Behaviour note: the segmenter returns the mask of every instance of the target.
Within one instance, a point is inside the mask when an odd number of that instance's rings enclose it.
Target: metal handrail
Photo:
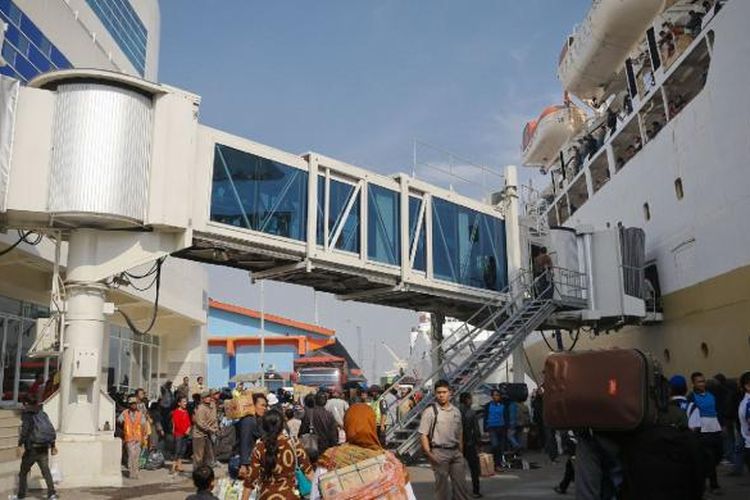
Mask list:
[[[541,306],[555,302],[555,293],[561,296],[582,298],[587,288],[584,273],[559,267],[553,267],[547,272],[540,273],[530,281],[525,281],[525,277],[531,275],[526,270],[517,277],[516,281],[525,285],[518,288],[512,299],[508,301],[501,311],[507,317],[503,324],[509,322],[514,323],[522,319],[527,307],[521,307],[513,311],[518,302],[525,299],[530,295],[535,298],[530,302],[526,302],[526,306],[534,304]],[[418,404],[412,408],[405,418],[388,431],[390,436],[394,433],[396,429],[405,429],[410,425],[433,398],[427,396]],[[498,339],[493,335],[471,354],[469,358],[483,355],[489,350],[496,348]],[[419,388],[424,388],[426,384],[440,375],[445,365],[450,364],[461,351],[457,351],[429,376],[425,379]],[[403,396],[398,398],[386,407],[386,411],[399,404],[405,399],[411,397],[416,391],[416,385]],[[532,317],[522,321],[524,325],[537,318],[543,312],[537,311]],[[446,376],[452,379],[459,375],[459,371],[455,370]],[[538,289],[541,284],[547,282],[542,291]],[[494,321],[499,315],[494,315],[490,321]],[[560,286],[568,287],[564,290],[560,290]],[[494,332],[498,332],[501,328],[496,328]],[[510,343],[514,343],[511,338]]]
[[[500,296],[492,299],[486,302],[461,325],[454,333],[465,330],[464,334],[455,341],[454,336],[444,339],[427,353],[423,354],[423,358],[429,354],[431,356],[437,353],[441,350],[448,352],[460,347],[469,337],[473,337],[475,333],[485,329],[489,321],[494,315],[490,315],[485,321],[473,327],[472,323],[486,311],[492,307],[497,306],[501,296],[510,294],[515,286],[522,281],[524,275],[529,272],[524,270],[520,270],[517,274],[503,290],[499,292]],[[392,386],[400,384],[404,379],[412,377],[406,372],[390,384]],[[384,392],[375,402],[379,404],[386,394],[385,390]]]
[[[512,313],[518,302],[526,298],[529,293],[533,293],[539,284],[545,281],[548,283],[545,289],[534,294],[540,297],[547,297],[554,289],[555,283],[554,279],[546,280],[548,273],[541,273],[525,286],[519,287],[513,297],[495,314],[493,314],[487,323],[494,321],[497,317],[502,315],[512,317]],[[451,363],[462,351],[456,350],[450,357],[444,360],[440,367],[436,369],[427,377],[423,381],[420,388],[424,387],[426,384],[442,374],[444,365]],[[415,385],[403,396],[397,399],[386,407],[387,410],[398,404],[407,398],[411,397],[416,391],[417,387]],[[408,425],[414,418],[418,411],[414,412],[423,405],[419,404],[412,409],[406,419],[398,424],[404,425]],[[525,271],[520,274],[517,281],[524,282],[524,277],[529,276],[529,273]],[[491,337],[482,345],[484,346],[491,342]]]
[[[419,416],[426,406],[432,402],[433,397],[426,395],[415,407],[410,410],[405,419],[397,424],[402,428],[406,428]],[[535,294],[537,297],[534,302],[540,301],[553,302],[549,292],[554,292],[554,280],[549,280],[546,287]],[[546,273],[540,273],[530,284],[531,290],[534,290],[538,284],[543,282],[542,280],[546,278]],[[495,342],[492,337],[481,346],[479,351],[472,354],[476,356],[481,355],[483,350],[488,347],[494,347]],[[438,369],[425,379],[425,383],[435,378],[441,370]],[[516,301],[511,301],[502,309],[507,311],[516,305]],[[392,404],[397,404],[415,392],[415,387],[406,395]],[[529,292],[529,288],[525,288],[519,291],[518,295],[524,295]],[[513,315],[509,315],[508,320],[515,321],[517,318]],[[515,313],[523,314],[524,308],[519,308]],[[449,378],[455,375],[455,372],[450,374]],[[456,398],[458,394],[454,393],[453,397]],[[393,431],[391,430],[388,435],[392,435]],[[544,297],[550,297],[545,299]]]

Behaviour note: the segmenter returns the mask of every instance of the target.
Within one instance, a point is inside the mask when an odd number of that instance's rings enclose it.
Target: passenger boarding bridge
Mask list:
[[[37,231],[57,241],[58,256],[52,281],[51,318],[40,322],[34,349],[42,356],[61,356],[61,390],[44,404],[60,432],[62,463],[84,453],[100,466],[88,477],[66,478],[67,485],[120,484],[119,457],[122,449],[110,430],[114,409],[101,389],[104,316],[114,314],[117,305],[108,302],[108,283],[115,275],[170,255],[248,270],[254,279],[270,279],[309,286],[345,299],[432,312],[467,320],[466,333],[459,342],[434,347],[443,353],[443,362],[425,383],[446,375],[457,390],[472,390],[532,332],[560,312],[566,322],[598,321],[603,314],[614,317],[643,316],[643,297],[631,297],[622,270],[632,264],[625,259],[627,246],[617,232],[551,231],[544,243],[557,250],[555,266],[544,279],[521,270],[525,240],[520,233],[514,168],[508,167],[501,205],[490,206],[401,174],[387,177],[314,153],[297,156],[198,124],[199,96],[130,76],[95,70],[67,70],[39,76],[27,86],[6,77],[0,78],[0,227]],[[409,427],[391,430],[403,440],[403,450],[415,450]],[[494,332],[480,344],[478,334],[482,329]],[[67,254],[63,281],[60,267],[63,250]],[[409,415],[408,426],[417,418],[416,409]]]
[[[34,229],[63,229],[83,228],[143,230],[184,236],[179,242],[162,251],[186,258],[248,270],[256,280],[269,279],[310,286],[346,299],[413,309],[445,310],[448,315],[465,318],[507,286],[507,236],[502,210],[436,187],[406,175],[384,176],[314,153],[298,156],[200,125],[197,121],[198,97],[167,87],[100,71],[69,70],[39,77],[27,88],[15,88],[18,102],[11,165],[5,166],[0,184],[7,206],[0,206],[4,225]],[[32,179],[38,181],[19,192],[13,188]],[[115,136],[128,131],[128,143]],[[97,117],[85,122],[86,111]],[[28,133],[34,143],[23,140]]]

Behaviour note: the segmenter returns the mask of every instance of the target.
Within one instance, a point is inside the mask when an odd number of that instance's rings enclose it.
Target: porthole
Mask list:
[[[684,195],[683,185],[682,182],[681,178],[677,178],[674,182],[675,189],[675,193],[678,200],[679,200],[683,199]]]
[[[666,363],[669,363],[671,360],[671,354],[669,350],[665,348],[663,352],[663,357]]]
[[[644,203],[643,206],[644,217],[646,221],[649,221],[651,217],[650,208],[648,203]]]
[[[708,345],[704,342],[702,344],[701,342],[700,349],[702,354],[704,358],[708,358],[710,353]]]

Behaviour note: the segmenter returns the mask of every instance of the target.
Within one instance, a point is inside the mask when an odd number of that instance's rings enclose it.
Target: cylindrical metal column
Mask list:
[[[440,368],[440,378],[446,377],[443,367],[444,353],[442,348],[436,348],[441,344],[444,339],[444,333],[445,315],[437,312],[433,312],[430,314],[431,326],[431,353],[432,370],[433,372]]]
[[[505,216],[506,246],[508,276],[512,279],[521,269],[521,244],[517,179],[517,171],[515,166],[505,166],[505,194],[507,201]],[[526,370],[523,349],[523,344],[519,344],[512,353],[513,375],[513,383],[524,383]],[[510,291],[515,295],[519,290]]]
[[[104,308],[106,288],[102,283],[80,281],[77,279],[88,263],[95,261],[96,241],[96,232],[89,230],[72,231],[69,242],[66,288],[66,306],[65,343],[62,357],[60,387],[61,404],[60,413],[60,430],[62,434],[96,435],[98,428],[102,363],[105,328]]]

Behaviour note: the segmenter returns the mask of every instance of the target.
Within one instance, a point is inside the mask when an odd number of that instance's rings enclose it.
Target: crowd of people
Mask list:
[[[229,476],[242,482],[246,495],[254,492],[257,498],[338,498],[329,491],[320,492],[320,484],[326,484],[327,474],[380,457],[383,477],[358,485],[360,498],[378,498],[388,492],[394,498],[414,498],[405,467],[391,452],[385,450],[385,433],[404,410],[405,404],[391,404],[398,399],[394,389],[385,394],[375,385],[367,391],[351,391],[345,399],[341,391],[317,391],[296,400],[292,394],[282,389],[273,394],[256,388],[227,390],[205,389],[201,379],[192,387],[186,377],[176,390],[169,380],[162,386],[158,400],[149,402],[141,388],[125,398],[126,407],[118,415],[116,432],[124,441],[124,461],[130,478],[137,479],[141,469],[164,466],[166,460],[171,458],[170,474],[178,475],[184,472],[184,461],[191,460],[193,480],[198,491],[193,498],[211,498],[216,484],[215,468],[226,462]],[[238,418],[230,418],[222,402],[240,397],[251,398],[252,410]]]
[[[420,394],[372,386],[369,391],[316,391],[297,400],[282,388],[277,392],[205,389],[201,379],[191,386],[187,377],[175,390],[169,381],[161,387],[159,399],[150,402],[141,388],[126,397],[114,431],[123,439],[124,464],[130,478],[137,479],[142,467],[165,467],[165,456],[171,460],[170,474],[183,474],[186,459],[192,462],[192,477],[198,491],[192,498],[213,498],[216,466],[227,467],[229,475],[240,482],[246,499],[253,491],[257,498],[354,498],[414,498],[406,467],[387,449],[386,436],[388,428],[404,418],[420,399]],[[618,492],[632,491],[682,487],[686,499],[722,493],[717,467],[722,463],[731,468],[730,475],[741,475],[745,466],[750,473],[750,371],[734,381],[719,374],[708,380],[698,371],[688,378],[676,374],[668,382],[670,397],[656,430],[637,434],[553,429],[544,423],[544,385],[533,391],[529,402],[501,385],[484,405],[475,405],[472,393],[458,394],[459,406],[452,405],[454,395],[448,381],[440,380],[433,385],[434,402],[423,410],[417,427],[422,449],[434,473],[434,498],[459,500],[482,497],[480,479],[489,456],[496,471],[518,466],[519,457],[526,449],[543,448],[552,463],[567,455],[564,478],[553,489],[564,495],[574,482],[577,499],[610,499]],[[22,458],[17,499],[26,496],[27,475],[34,464],[38,465],[46,482],[49,498],[56,498],[48,457],[57,453],[55,430],[40,405],[36,393],[28,394],[19,439],[19,454]],[[240,397],[251,397],[252,410],[240,418],[230,418],[221,402]],[[355,483],[340,480],[353,465],[359,474],[371,466],[378,472]],[[680,458],[660,464],[657,460],[664,456]],[[470,490],[466,480],[467,466],[471,477]]]

